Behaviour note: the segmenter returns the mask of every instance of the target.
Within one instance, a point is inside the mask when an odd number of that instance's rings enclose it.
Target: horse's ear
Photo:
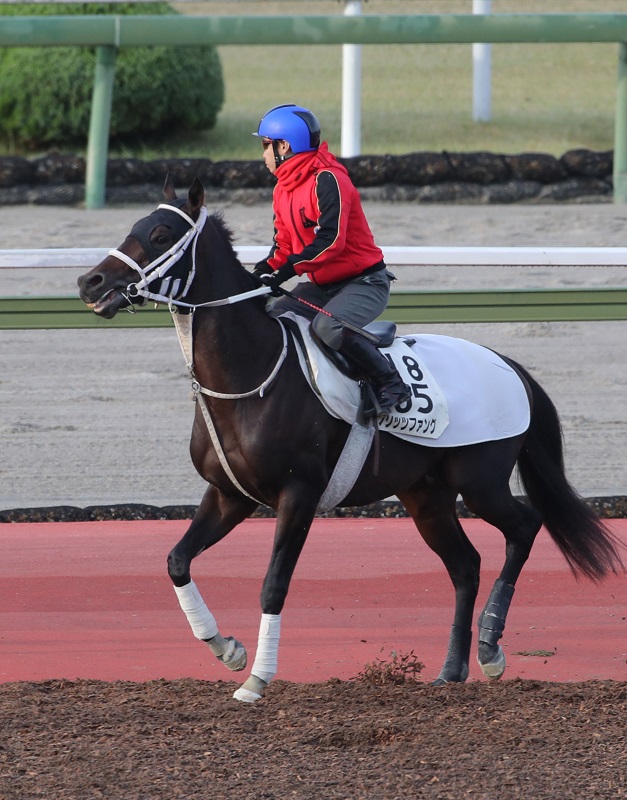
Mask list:
[[[167,173],[163,189],[163,193],[166,200],[171,201],[175,200],[177,198],[173,181],[171,177],[170,173]]]
[[[188,197],[189,206],[192,212],[199,210],[204,204],[204,188],[198,177],[195,178],[189,190]]]

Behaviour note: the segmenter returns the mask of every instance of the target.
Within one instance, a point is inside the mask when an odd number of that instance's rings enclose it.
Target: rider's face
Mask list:
[[[275,153],[272,144],[272,140],[262,139],[263,155],[264,162],[269,171],[274,174],[276,170]],[[286,155],[289,150],[289,143],[283,140],[276,140],[275,143],[278,155]]]

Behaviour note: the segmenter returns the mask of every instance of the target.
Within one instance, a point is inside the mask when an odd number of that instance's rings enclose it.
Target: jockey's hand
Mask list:
[[[282,293],[279,287],[283,283],[285,279],[282,279],[278,271],[268,274],[263,274],[259,276],[260,280],[263,285],[268,286],[271,290],[270,294],[275,297],[279,297]]]
[[[260,276],[260,279],[263,284],[270,287],[272,296],[279,297],[282,293],[280,289],[279,290],[280,285],[296,275],[296,273],[291,263],[287,262],[277,270],[271,274],[264,274]]]
[[[263,274],[271,274],[273,271],[272,267],[269,266],[267,259],[264,259],[256,263],[251,273],[256,277],[260,278]]]

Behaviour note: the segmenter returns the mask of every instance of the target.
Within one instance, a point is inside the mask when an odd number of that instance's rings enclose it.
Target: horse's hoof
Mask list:
[[[262,695],[252,691],[245,689],[243,686],[236,690],[232,697],[240,702],[249,703],[253,703],[261,699]]]
[[[243,644],[232,637],[225,637],[228,644],[227,649],[218,659],[224,663],[230,671],[241,671],[246,667],[247,661],[247,652]]]
[[[432,685],[441,686],[451,683],[462,683],[467,680],[469,673],[468,663],[463,663],[460,667],[456,668],[450,666],[445,663],[439,675]]]
[[[233,698],[240,702],[253,703],[262,698],[262,693],[268,684],[261,679],[253,675],[251,675],[241,687],[233,693]]]
[[[432,682],[432,686],[442,686],[446,685],[450,683],[462,683],[466,681],[468,676],[468,669],[466,668],[464,672],[459,676],[448,676],[441,673],[436,680]]]
[[[488,662],[484,663],[478,658],[479,664],[484,675],[491,679],[499,679],[504,673],[506,666],[506,660],[502,648],[498,645],[496,655]]]

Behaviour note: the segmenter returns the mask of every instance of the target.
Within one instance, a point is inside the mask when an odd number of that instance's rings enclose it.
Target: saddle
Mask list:
[[[376,407],[376,397],[374,387],[340,352],[331,348],[317,336],[310,326],[308,331],[310,338],[317,347],[338,370],[341,374],[358,383],[360,396],[356,419],[360,424],[366,426],[368,419],[374,419],[376,425],[376,416],[372,413]],[[394,342],[397,328],[396,323],[384,321],[375,321],[364,326],[364,330],[378,338],[378,342],[373,342],[377,348],[389,347]],[[314,369],[308,356],[308,348],[302,331],[295,319],[288,315],[282,315],[281,319],[295,338],[300,343],[302,352],[306,358],[310,380],[313,378],[315,384]]]
[[[320,339],[316,335],[312,328],[310,331],[312,337],[318,346],[342,373],[353,380],[361,381],[362,377],[359,373],[340,352],[329,347]],[[377,337],[378,341],[373,343],[378,348],[383,348],[390,347],[393,343],[396,336],[397,327],[396,323],[387,321],[374,321],[363,327],[365,331]],[[288,326],[290,330],[294,331],[294,326]],[[298,331],[300,335],[300,329]]]
[[[401,377],[412,389],[412,400],[401,410],[393,410],[376,421],[381,432],[427,447],[456,447],[513,437],[526,431],[529,425],[530,411],[526,390],[515,370],[492,350],[462,339],[434,334],[415,333],[410,336],[396,336],[391,346],[384,349],[384,355],[392,359]],[[331,415],[352,425],[357,419],[360,402],[360,388],[357,381],[338,369],[328,353],[320,348],[311,336],[311,326],[308,320],[290,311],[278,318],[289,330],[297,349],[301,369],[312,390]],[[384,323],[383,331],[394,329],[389,323]]]
[[[352,424],[355,420],[362,425],[367,425],[375,405],[375,392],[369,383],[349,365],[347,361],[335,351],[323,345],[313,332],[308,320],[292,312],[287,312],[279,318],[290,332],[298,346],[301,367],[312,389],[331,414]],[[396,326],[394,322],[375,321],[364,328],[379,339],[378,347],[385,351],[384,355],[392,360],[403,381],[412,388],[413,396],[402,410],[393,410],[376,419],[377,427],[415,441],[415,437],[437,439],[448,424],[448,416],[445,398],[423,364],[419,365],[411,349],[415,342],[415,338],[396,336]]]
[[[360,403],[357,418],[362,424],[368,419],[374,419],[376,424],[379,408],[377,396],[377,388],[368,377],[360,372],[357,366],[350,362],[340,351],[332,349],[317,336],[312,328],[309,329],[311,337],[319,348],[337,368],[340,372],[358,383],[360,390]],[[375,341],[371,340],[373,345],[378,348],[389,348],[395,340],[397,327],[395,323],[386,321],[376,321],[365,325],[364,330],[375,337]]]

